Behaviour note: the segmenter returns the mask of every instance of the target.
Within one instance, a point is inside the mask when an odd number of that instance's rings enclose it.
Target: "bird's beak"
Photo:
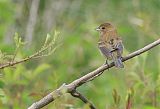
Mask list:
[[[100,28],[98,27],[94,30],[100,31]]]

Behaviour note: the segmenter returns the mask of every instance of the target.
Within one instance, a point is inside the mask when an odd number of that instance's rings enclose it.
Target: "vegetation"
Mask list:
[[[20,109],[29,107],[31,104],[40,99],[50,92],[61,86],[64,82],[69,83],[78,78],[97,68],[104,63],[105,59],[100,53],[97,47],[97,42],[99,34],[94,29],[101,23],[108,21],[112,22],[117,27],[119,35],[122,37],[125,49],[123,55],[125,56],[131,52],[141,48],[159,38],[160,18],[159,10],[160,10],[160,0],[84,0],[34,0],[35,2],[32,0],[0,0],[0,64],[13,61],[10,60],[18,61],[34,54],[43,49],[45,40],[50,41],[45,45],[49,46],[50,42],[55,41],[53,48],[49,47],[47,52],[43,52],[42,57],[9,67],[0,70],[0,109]],[[160,109],[160,48],[159,46],[129,61],[124,63],[125,67],[124,69],[120,69],[112,68],[105,71],[105,73],[96,79],[78,88],[79,92],[83,93],[98,109],[124,109],[129,100],[132,104],[131,109]],[[68,94],[61,97],[54,102],[45,107],[49,109],[88,109],[88,105],[84,105],[81,101]],[[59,31],[59,37],[55,40],[51,40],[52,36],[56,36],[54,31]],[[37,8],[36,15],[31,13],[32,6]],[[34,17],[34,23],[30,23],[30,18]],[[55,52],[51,52],[55,50],[55,46],[57,48]],[[28,24],[33,28],[29,28]]]

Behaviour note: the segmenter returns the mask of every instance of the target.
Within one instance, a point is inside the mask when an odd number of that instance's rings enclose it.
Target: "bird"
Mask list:
[[[115,27],[109,22],[105,23],[104,23],[97,27],[96,30],[99,31],[100,35],[98,43],[98,47],[100,51],[105,57],[106,59],[105,64],[109,65],[108,64],[108,60],[110,60],[114,62],[115,67],[120,68],[124,68],[123,61],[122,63],[122,59],[123,47],[124,49],[121,37],[119,36]]]

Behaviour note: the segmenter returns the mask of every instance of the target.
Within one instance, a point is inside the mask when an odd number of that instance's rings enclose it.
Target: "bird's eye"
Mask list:
[[[105,29],[105,27],[102,27],[102,29]]]

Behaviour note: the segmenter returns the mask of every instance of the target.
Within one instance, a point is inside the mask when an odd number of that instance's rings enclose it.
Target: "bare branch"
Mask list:
[[[78,98],[84,102],[85,104],[89,104],[89,107],[92,109],[97,109],[95,107],[86,97],[76,90],[73,90],[71,93],[72,96]]]
[[[32,104],[28,109],[37,109],[41,108],[50,103],[60,96],[66,93],[72,93],[72,91],[76,90],[76,88],[82,85],[87,81],[91,79],[92,80],[97,77],[97,75],[101,74],[103,71],[114,66],[114,63],[112,63],[108,65],[103,65],[98,68],[95,70],[87,74],[76,80],[75,80],[69,84],[68,85],[64,84],[62,89],[62,86],[49,94],[40,100]],[[128,60],[141,54],[149,50],[154,47],[159,45],[160,43],[160,39],[157,40],[150,44],[146,46],[145,47],[138,50],[130,54],[122,59],[123,62]],[[64,92],[62,93],[59,92]],[[58,97],[56,96],[59,95]],[[65,88],[65,92],[64,90]]]
[[[57,89],[46,96],[37,102],[33,103],[32,106],[31,106],[27,109],[39,109],[45,106],[49,103],[53,101],[62,95],[64,94],[62,93],[66,93],[66,87],[65,83]]]

